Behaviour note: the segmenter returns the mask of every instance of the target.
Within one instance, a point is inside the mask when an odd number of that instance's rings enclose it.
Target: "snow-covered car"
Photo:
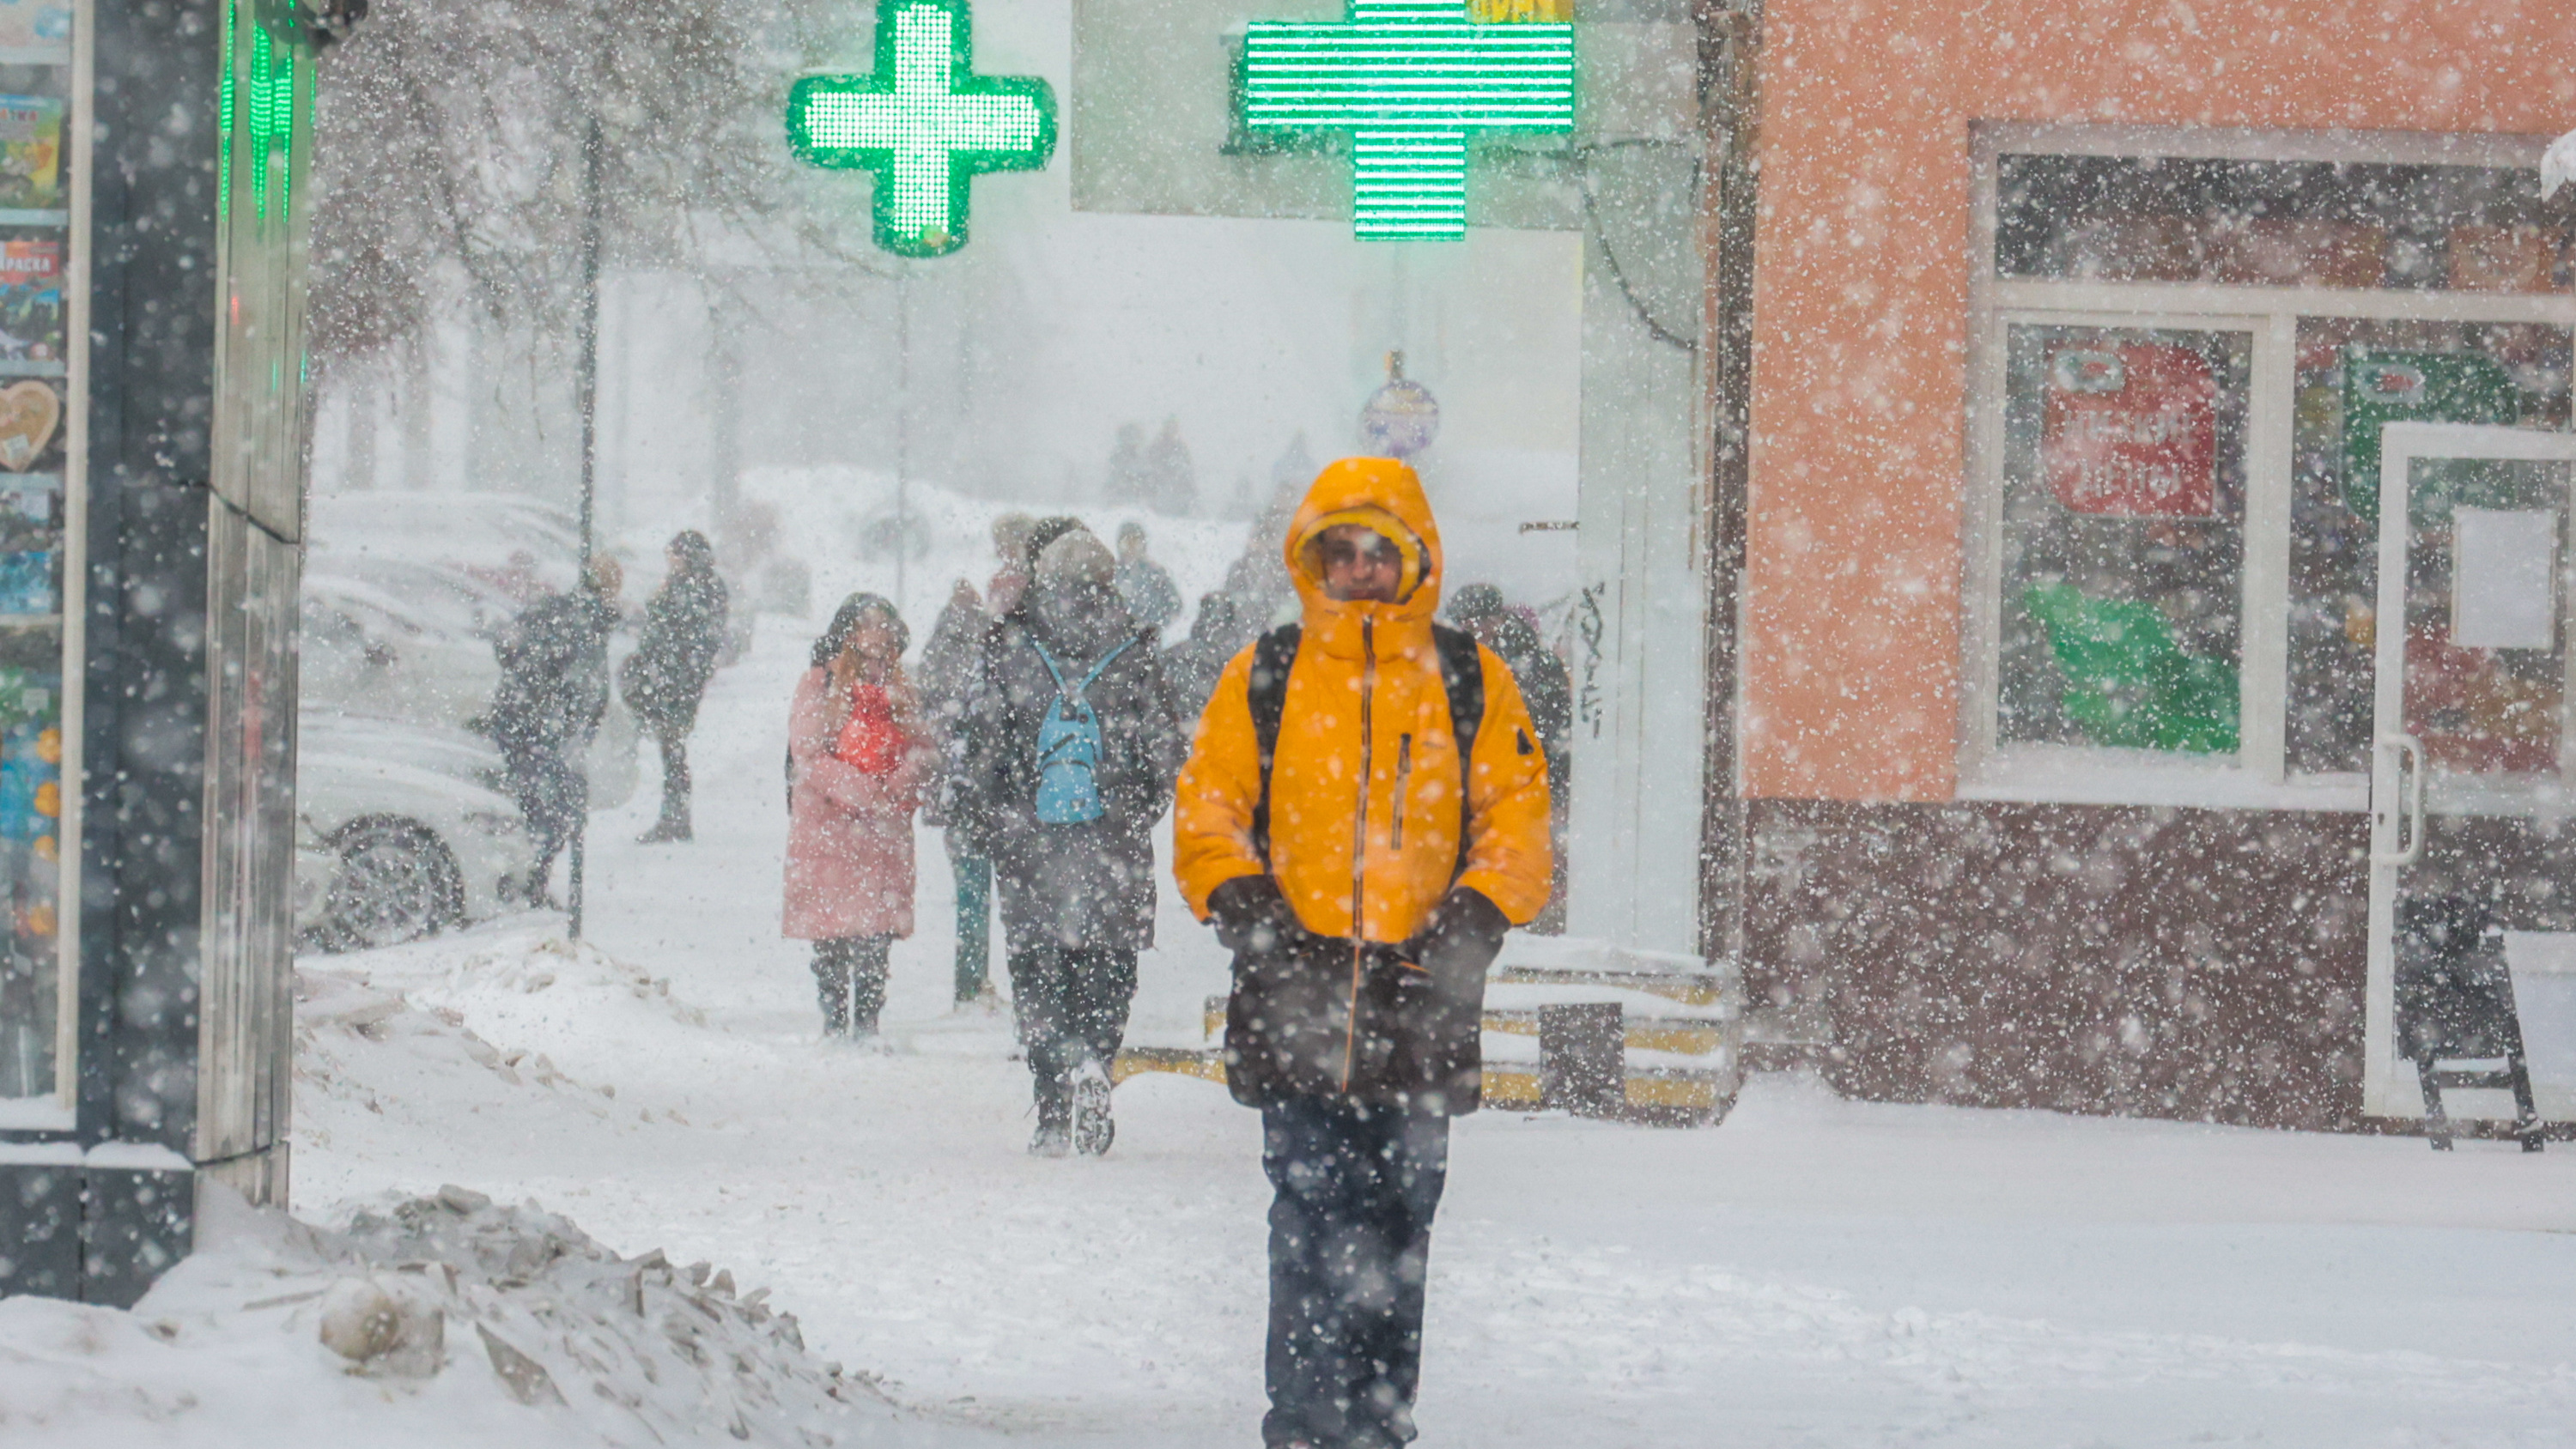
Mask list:
[[[377,561],[401,559],[454,568],[515,590],[523,603],[538,589],[562,589],[573,584],[580,552],[577,520],[564,509],[517,494],[382,491],[317,496],[312,500],[308,531],[315,552]]]
[[[502,761],[489,743],[465,732],[405,722],[307,713],[300,722],[297,789],[296,921],[300,937],[315,947],[333,951],[401,943],[451,926],[489,917],[517,903],[518,883],[533,869],[533,848],[516,804],[497,791]]]
[[[500,673],[489,635],[455,627],[413,596],[370,579],[309,569],[303,581],[301,603],[300,676],[306,711],[342,712],[459,728],[485,711]]]

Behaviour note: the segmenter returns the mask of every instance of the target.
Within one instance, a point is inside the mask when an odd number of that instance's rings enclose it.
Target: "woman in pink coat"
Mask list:
[[[814,942],[813,961],[826,1038],[846,1034],[861,1041],[876,1034],[885,992],[889,943],[912,933],[915,874],[912,816],[937,763],[937,748],[921,724],[915,697],[900,664],[909,634],[891,602],[864,592],[847,598],[814,646],[811,665],[794,691],[789,744],[790,823],[785,874],[784,935]]]

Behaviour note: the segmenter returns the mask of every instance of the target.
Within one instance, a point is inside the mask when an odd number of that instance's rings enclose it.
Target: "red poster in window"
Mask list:
[[[2069,509],[2080,514],[2149,517],[2207,517],[2215,513],[2216,380],[2207,357],[2186,347],[2156,344],[2125,344],[2107,348],[2064,348],[2050,354],[2041,449],[2042,468],[2050,490]]]

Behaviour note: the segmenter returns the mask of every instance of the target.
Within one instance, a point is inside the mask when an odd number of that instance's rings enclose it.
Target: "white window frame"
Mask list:
[[[2015,801],[2361,811],[2367,809],[2367,773],[2292,774],[2285,768],[2289,579],[2297,325],[2303,317],[2548,324],[2576,331],[2576,295],[2008,279],[1995,275],[2000,155],[2052,154],[2536,168],[2549,138],[2400,132],[2334,132],[1980,122],[1971,131],[1972,204],[1967,355],[1958,798]],[[2009,744],[1998,739],[2007,336],[2015,324],[2250,332],[2252,349],[2245,433],[2245,503],[2240,630],[2241,750],[2227,758],[2099,747]]]

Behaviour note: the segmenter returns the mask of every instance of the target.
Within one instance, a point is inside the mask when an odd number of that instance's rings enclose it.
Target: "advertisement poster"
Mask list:
[[[2364,521],[2377,520],[2381,465],[2381,429],[2386,422],[2411,420],[2506,425],[2519,421],[2522,397],[2506,367],[2492,358],[2474,353],[2400,352],[2355,346],[2346,348],[2343,355],[2344,498],[2347,507]]]
[[[60,183],[64,106],[58,97],[0,96],[0,209],[53,210],[64,206]]]
[[[2053,495],[2070,511],[2085,515],[2131,517],[2210,517],[2216,512],[2216,379],[2208,359],[2194,349],[2166,344],[2137,343],[2105,348],[2063,348],[2051,353],[2040,452],[2044,478]]]
[[[0,48],[32,49],[69,48],[72,31],[72,7],[61,0],[0,0]]]
[[[57,362],[65,357],[65,315],[61,268],[61,242],[50,239],[11,239],[0,242],[0,361]]]

